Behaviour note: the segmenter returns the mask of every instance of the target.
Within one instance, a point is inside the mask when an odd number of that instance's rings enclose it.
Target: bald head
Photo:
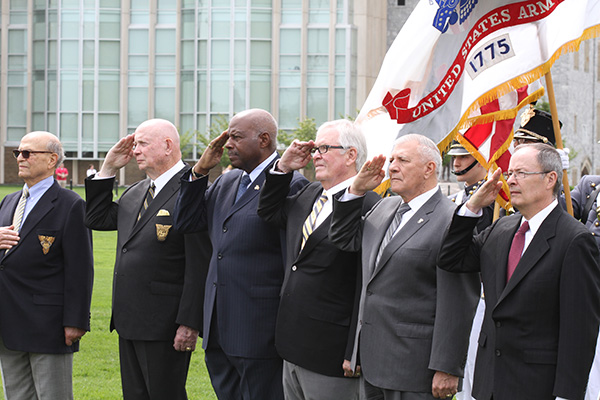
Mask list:
[[[175,165],[181,158],[180,142],[179,135],[175,126],[169,121],[162,119],[152,119],[146,121],[139,125],[134,133],[135,146],[134,153],[139,168],[147,174],[151,179],[155,179]]]
[[[270,113],[262,109],[248,109],[237,114],[230,120],[230,125],[237,119],[244,119],[248,125],[247,126],[254,131],[254,135],[258,135],[264,133],[268,134],[271,143],[268,149],[271,153],[276,150],[277,141],[276,143],[278,127],[277,121],[275,119]]]
[[[62,145],[57,137],[49,132],[39,131],[34,131],[26,135],[22,138],[19,146],[19,150],[27,150],[31,152],[29,158],[25,159],[21,153],[17,158],[19,170],[19,175],[29,187],[46,178],[53,175],[55,170],[64,160],[64,153]]]

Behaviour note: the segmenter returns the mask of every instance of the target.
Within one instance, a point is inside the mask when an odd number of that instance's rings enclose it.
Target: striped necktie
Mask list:
[[[138,221],[149,206],[153,199],[155,195],[155,191],[156,187],[154,183],[152,183],[150,187],[149,187],[142,206],[138,215]]]
[[[377,266],[381,258],[383,251],[393,237],[397,229],[401,222],[403,215],[411,209],[408,203],[403,203],[398,209],[391,223],[388,228],[382,241],[376,258],[375,266]]]
[[[319,214],[321,212],[324,205],[328,199],[324,192],[315,203],[311,212],[304,222],[302,229],[302,237],[301,250],[303,249],[309,236],[311,235],[315,227],[316,221]]]
[[[27,188],[24,188],[21,196],[18,203],[13,217],[13,221],[12,225],[13,225],[15,231],[19,232],[22,224],[27,199],[29,196],[29,192]]]

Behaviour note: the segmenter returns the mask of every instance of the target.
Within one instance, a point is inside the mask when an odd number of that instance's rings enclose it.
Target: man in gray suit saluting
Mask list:
[[[459,378],[463,373],[472,318],[479,296],[479,277],[473,274],[449,274],[436,267],[436,259],[442,243],[443,233],[448,228],[455,205],[442,194],[437,183],[437,173],[442,160],[436,144],[423,135],[411,134],[400,137],[395,143],[390,159],[389,172],[392,190],[400,196],[382,199],[366,216],[361,218],[361,209],[365,193],[377,187],[385,176],[383,154],[366,162],[346,193],[335,204],[329,238],[344,250],[356,250],[362,247],[363,283],[360,304],[356,343],[351,362],[361,364],[367,399],[404,400],[444,398],[453,396],[459,390]]]

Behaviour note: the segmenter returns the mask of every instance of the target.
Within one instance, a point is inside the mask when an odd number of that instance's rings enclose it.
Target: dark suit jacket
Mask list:
[[[278,175],[268,173],[265,185],[261,191],[258,213],[262,218],[286,231],[286,266],[276,327],[275,344],[278,352],[284,359],[309,370],[329,376],[343,376],[342,362],[352,355],[360,289],[360,253],[341,251],[331,243],[328,237],[331,215],[310,235],[304,248],[300,251],[302,239],[302,226],[312,210],[313,205],[324,189],[319,182],[310,183],[293,196],[287,197],[292,174]],[[363,215],[381,198],[371,191],[363,205]]]
[[[184,175],[181,182],[181,191],[176,205],[174,223],[176,228],[185,232],[208,231],[213,247],[213,251],[207,279],[204,312],[204,333],[203,348],[207,348],[211,321],[215,307],[218,320],[219,343],[226,354],[239,357],[256,358],[278,357],[274,344],[275,321],[279,302],[279,294],[283,278],[282,232],[263,221],[257,214],[259,191],[264,183],[266,170],[262,172],[238,201],[234,203],[242,172],[238,168],[218,177],[212,186],[208,187],[208,176],[189,183],[189,173]],[[308,182],[296,172],[290,187],[290,193],[295,193]],[[265,170],[273,167],[271,163]]]
[[[8,349],[26,352],[43,353],[72,353],[79,349],[79,341],[70,346],[65,345],[64,326],[70,326],[89,331],[90,308],[93,279],[92,233],[83,225],[85,201],[73,191],[61,189],[56,180],[40,199],[25,220],[20,231],[20,242],[7,252],[0,250],[0,331],[5,345]],[[22,191],[6,195],[0,206],[0,226],[10,226]],[[46,255],[43,250],[41,235],[54,239]]]
[[[598,248],[586,228],[557,206],[543,222],[521,259],[510,281],[506,285],[506,268],[510,247],[521,220],[520,214],[502,218],[474,238],[472,232],[477,219],[455,215],[441,252],[439,267],[454,271],[481,271],[485,294],[486,309],[480,337],[474,379],[473,393],[478,400],[529,399],[552,399],[556,396],[574,400],[583,398],[590,367],[593,359],[600,317],[600,273]]]
[[[583,213],[589,196],[600,186],[600,176],[596,175],[585,175],[571,192],[571,196],[574,216],[577,220],[583,218]],[[600,222],[597,211],[598,205],[595,198],[588,214],[585,225],[595,238],[597,244],[600,249]],[[566,211],[566,204],[563,193],[561,197],[561,205]]]
[[[87,202],[86,225],[95,230],[118,230],[117,251],[113,281],[113,296],[111,330],[115,328],[120,336],[128,340],[172,341],[180,324],[202,331],[203,291],[210,254],[210,244],[205,234],[183,234],[173,229],[173,212],[182,173],[190,170],[187,166],[175,175],[151,202],[139,221],[136,220],[150,183],[150,179],[139,181],[126,190],[117,202],[112,202],[112,191],[114,179],[93,180],[91,176],[85,181]],[[158,236],[159,229],[169,229],[163,241]]]
[[[442,371],[457,376],[463,375],[471,326],[480,291],[480,282],[477,274],[453,275],[436,268],[436,261],[444,233],[450,222],[455,205],[438,191],[428,200],[391,240],[384,250],[379,264],[375,265],[376,256],[385,233],[402,201],[399,196],[384,198],[361,220],[362,198],[345,202],[335,202],[329,238],[344,250],[362,250],[363,281],[359,317],[361,324],[359,351],[363,375],[368,382],[378,387],[398,391],[431,393],[434,371]]]

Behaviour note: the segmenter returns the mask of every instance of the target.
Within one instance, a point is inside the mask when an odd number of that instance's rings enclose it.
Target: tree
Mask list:
[[[212,140],[218,136],[224,131],[228,129],[228,119],[226,115],[217,115],[210,127],[208,132],[202,133],[198,130],[188,131],[180,135],[180,146],[183,159],[194,160],[198,159]],[[225,150],[219,164],[222,168],[226,168],[230,164],[230,160],[226,151]],[[197,154],[193,154],[194,142],[196,145]]]

